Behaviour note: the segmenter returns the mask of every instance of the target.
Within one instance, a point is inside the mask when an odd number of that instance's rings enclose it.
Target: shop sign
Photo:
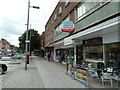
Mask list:
[[[76,40],[68,39],[64,39],[64,45],[75,45],[82,44],[80,40]]]
[[[74,22],[72,21],[62,21],[62,32],[74,32],[75,30],[74,26]]]
[[[65,38],[64,43],[64,45],[68,45],[73,44],[73,42],[70,38],[70,40],[66,40]]]

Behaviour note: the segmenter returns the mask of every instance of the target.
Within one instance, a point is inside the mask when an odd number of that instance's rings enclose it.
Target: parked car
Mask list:
[[[0,74],[2,74],[7,71],[7,65],[5,64],[0,64]]]

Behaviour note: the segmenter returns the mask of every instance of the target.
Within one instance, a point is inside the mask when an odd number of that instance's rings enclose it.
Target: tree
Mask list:
[[[33,51],[33,50],[39,50],[40,49],[40,35],[37,30],[31,29],[28,32],[29,39],[31,42],[30,42],[30,46],[31,46],[30,48],[31,48],[31,51]],[[19,41],[20,43],[19,43],[19,50],[21,50],[22,51],[25,52],[25,47],[26,47],[25,39],[26,40],[26,32],[24,32],[19,38]],[[30,33],[31,33],[31,38],[30,38]],[[28,45],[28,50],[29,50],[29,45]],[[30,31],[32,31],[30,32]],[[31,40],[30,40],[31,39]]]

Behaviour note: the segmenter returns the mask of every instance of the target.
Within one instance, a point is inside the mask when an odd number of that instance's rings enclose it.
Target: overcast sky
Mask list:
[[[27,28],[27,26],[25,25],[27,22],[27,14],[28,0],[0,0],[0,39],[3,38],[5,39],[13,45],[19,46],[19,44],[18,37],[22,35],[22,33],[24,33]],[[40,35],[45,29],[45,27],[44,27],[53,11],[59,0],[31,0],[31,6],[38,6],[41,8],[39,9],[30,8],[30,20],[31,28],[34,28],[36,31],[37,29]]]

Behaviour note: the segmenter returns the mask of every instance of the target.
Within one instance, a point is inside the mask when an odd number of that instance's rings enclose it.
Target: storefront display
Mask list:
[[[120,64],[120,43],[112,43],[110,44],[106,44],[105,47],[105,52],[106,66],[109,67],[116,67],[120,66],[119,62]],[[119,65],[118,66],[118,64],[119,64]]]
[[[87,71],[82,69],[77,69],[76,75],[78,79],[85,80],[86,82],[87,78]]]
[[[92,67],[96,68],[96,64],[99,62],[103,62],[103,51],[102,38],[100,37],[92,39],[89,40],[86,40],[82,43],[84,43],[84,51],[83,49],[84,53],[84,58],[86,63],[89,64],[87,63],[92,63]]]
[[[80,66],[76,65],[76,68],[74,65],[73,73],[74,71],[73,78],[83,83],[84,84],[86,84],[84,85],[88,87],[89,86],[88,79],[88,72],[86,67],[83,67],[81,64]]]

